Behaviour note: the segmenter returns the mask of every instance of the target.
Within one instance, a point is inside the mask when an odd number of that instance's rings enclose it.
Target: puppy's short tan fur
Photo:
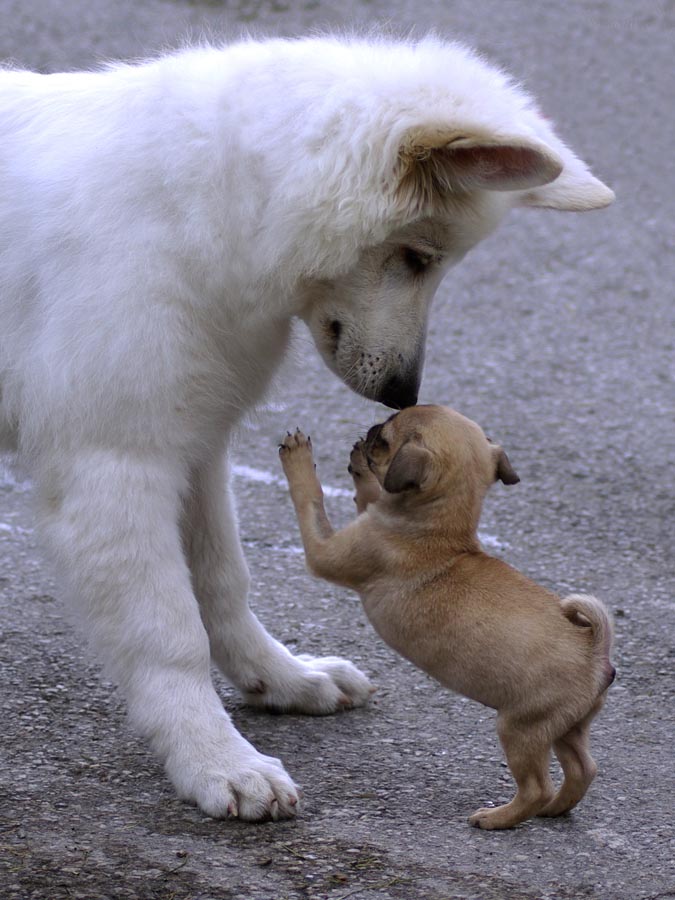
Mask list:
[[[485,829],[509,828],[534,815],[556,816],[574,807],[585,794],[597,770],[588,748],[590,723],[601,707],[615,671],[609,660],[613,630],[605,606],[594,597],[575,595],[562,599],[481,550],[477,529],[483,498],[495,479],[510,484],[519,481],[502,448],[488,440],[478,425],[449,408],[422,405],[403,410],[369,431],[366,439],[354,445],[349,464],[356,490],[357,520],[335,533],[324,510],[322,489],[315,473],[310,440],[298,431],[285,439],[279,450],[297,514],[309,569],[316,575],[358,591],[368,617],[381,637],[393,648],[449,688],[497,710],[498,733],[518,789],[513,801],[503,806],[476,810],[469,823]],[[564,771],[564,783],[556,793],[548,771],[552,748]]]

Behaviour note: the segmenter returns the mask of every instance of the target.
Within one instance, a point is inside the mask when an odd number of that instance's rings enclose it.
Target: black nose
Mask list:
[[[420,379],[419,371],[416,366],[415,370],[403,376],[396,375],[386,381],[376,400],[391,408],[400,409],[417,404]]]

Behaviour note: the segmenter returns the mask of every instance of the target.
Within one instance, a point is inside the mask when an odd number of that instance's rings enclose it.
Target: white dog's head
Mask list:
[[[402,408],[416,403],[423,368],[428,313],[434,294],[447,270],[464,256],[468,250],[496,226],[495,208],[500,218],[501,203],[489,204],[479,193],[454,204],[449,215],[428,216],[396,229],[384,241],[361,250],[357,263],[344,274],[329,279],[309,281],[305,291],[307,302],[305,319],[324,361],[348,386],[360,394],[394,408]]]
[[[445,272],[497,226],[509,209],[523,205],[582,211],[609,205],[614,196],[560,140],[529,97],[500,72],[463,47],[428,38],[419,42],[312,40],[294,46],[317,93],[308,107],[306,81],[296,115],[287,114],[293,123],[292,150],[302,161],[301,173],[291,165],[281,189],[287,214],[282,218],[285,235],[276,234],[277,247],[284,243],[297,271],[303,270],[301,312],[327,365],[354,391],[398,409],[415,403],[420,382],[429,305]]]

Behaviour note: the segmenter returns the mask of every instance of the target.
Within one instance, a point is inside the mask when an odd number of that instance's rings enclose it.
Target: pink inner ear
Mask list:
[[[518,191],[531,190],[554,181],[562,172],[563,164],[556,154],[543,145],[523,139],[504,139],[503,143],[471,135],[442,133],[437,129],[412,133],[399,152],[399,181],[396,193],[409,215],[420,214],[449,194],[480,189],[496,191]]]
[[[513,145],[495,145],[455,146],[451,144],[435,152],[442,155],[444,163],[448,170],[449,180],[463,187],[482,187],[493,190],[520,190],[549,183],[559,176],[563,167],[560,161],[553,156],[532,147]]]

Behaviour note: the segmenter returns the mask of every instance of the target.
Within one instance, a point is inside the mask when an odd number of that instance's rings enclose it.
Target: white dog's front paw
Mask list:
[[[223,754],[220,759],[212,757],[200,760],[192,759],[179,765],[169,759],[166,770],[181,798],[196,803],[205,814],[215,818],[239,818],[250,822],[293,818],[299,810],[299,791],[286,772],[280,760],[260,753],[242,737],[238,736],[235,747],[230,746],[231,753]]]
[[[363,706],[376,689],[361,671],[349,661],[336,657],[324,657],[316,658],[306,655],[292,657],[294,665],[290,671],[279,672],[274,684],[260,684],[259,692],[247,692],[243,695],[249,704],[280,712],[295,712],[312,715],[325,715],[349,708]]]

